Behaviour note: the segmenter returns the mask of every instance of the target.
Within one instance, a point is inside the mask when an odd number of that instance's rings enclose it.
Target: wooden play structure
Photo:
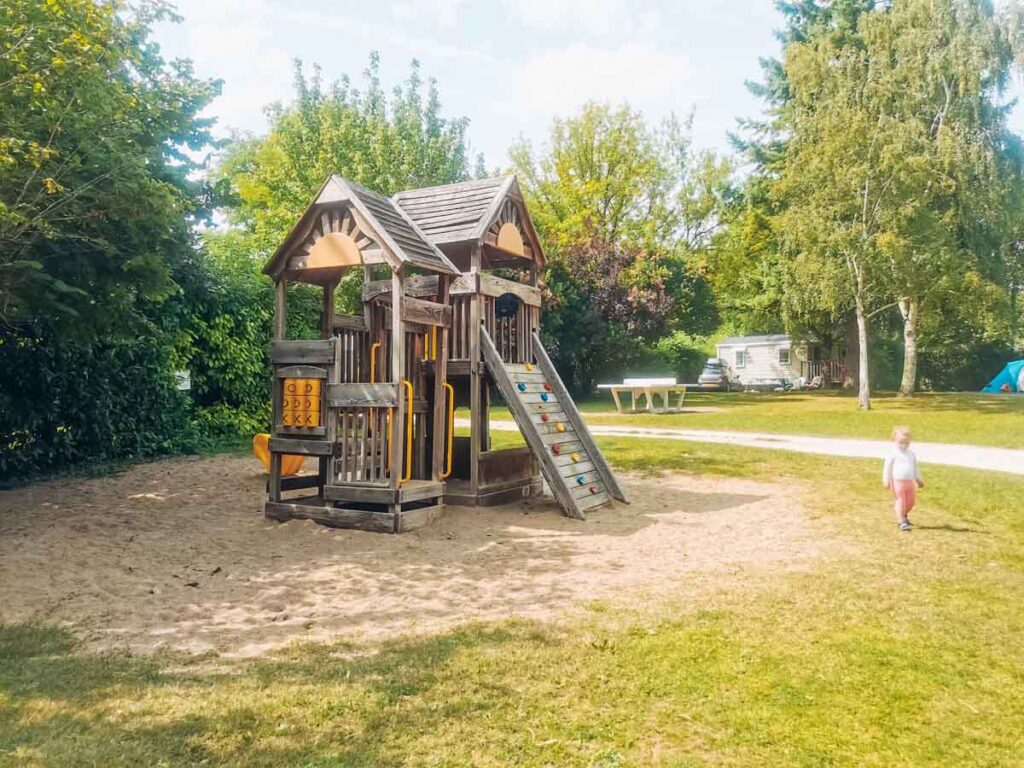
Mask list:
[[[332,175],[264,269],[276,285],[274,337],[270,351],[273,385],[267,516],[279,520],[307,518],[329,525],[395,533],[426,525],[449,504],[491,506],[542,493],[542,477],[566,514],[582,519],[584,511],[624,496],[539,340],[541,294],[536,282],[544,257],[514,175],[402,192],[391,199]],[[320,340],[287,339],[288,284],[298,282],[322,287]],[[495,388],[509,406],[527,442],[527,447],[492,451],[487,424],[491,399]],[[361,270],[363,315],[349,316],[335,313],[335,290],[344,273]],[[317,457],[316,475],[283,476],[282,465],[291,456]],[[454,410],[469,407],[469,437],[454,436]]]

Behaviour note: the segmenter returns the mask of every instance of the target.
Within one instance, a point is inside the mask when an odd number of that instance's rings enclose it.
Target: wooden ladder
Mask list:
[[[529,447],[539,462],[543,474],[557,501],[568,516],[583,520],[585,511],[607,503],[613,498],[629,503],[627,498],[599,449],[537,335],[533,333],[535,364],[511,364],[503,361],[486,329],[481,327],[482,350],[485,361]]]

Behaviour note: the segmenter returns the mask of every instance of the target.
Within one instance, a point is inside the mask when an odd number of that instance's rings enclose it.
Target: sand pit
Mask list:
[[[254,656],[295,640],[370,639],[408,633],[439,631],[464,621],[519,616],[548,619],[592,599],[636,600],[639,595],[694,592],[735,579],[737,573],[806,568],[821,555],[822,540],[800,503],[798,489],[747,481],[668,476],[658,479],[624,478],[633,504],[599,509],[581,523],[561,516],[552,501],[540,499],[489,509],[449,508],[447,516],[427,529],[399,536],[330,529],[302,520],[279,525],[262,517],[264,481],[254,460],[237,456],[172,460],[143,465],[109,478],[56,481],[0,493],[0,622],[57,622],[71,627],[93,649],[125,648],[143,654],[163,649]]]

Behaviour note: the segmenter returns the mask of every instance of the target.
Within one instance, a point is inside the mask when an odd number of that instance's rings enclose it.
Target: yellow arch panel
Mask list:
[[[353,239],[347,235],[339,233],[329,233],[318,239],[308,254],[306,265],[306,269],[313,269],[336,268],[363,265],[363,260],[360,250]]]
[[[502,225],[498,233],[496,245],[499,249],[519,255],[525,255],[524,243],[521,232],[515,224],[508,222]]]

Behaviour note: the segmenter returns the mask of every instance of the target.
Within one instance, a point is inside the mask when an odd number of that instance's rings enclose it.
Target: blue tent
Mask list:
[[[1024,393],[1024,360],[1017,360],[1007,363],[1003,370],[981,391],[984,393],[1001,393],[1003,387],[1008,385],[1010,392],[1020,393]]]

